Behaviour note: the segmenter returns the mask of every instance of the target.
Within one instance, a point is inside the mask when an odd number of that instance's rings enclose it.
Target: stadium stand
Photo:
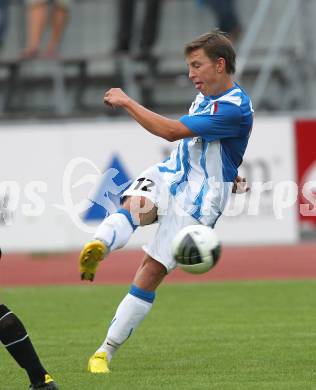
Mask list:
[[[155,49],[156,58],[149,62],[137,62],[126,56],[112,56],[117,25],[116,6],[115,0],[75,0],[72,7],[70,23],[65,35],[60,56],[56,61],[41,60],[23,61],[19,60],[19,54],[24,42],[25,20],[25,6],[22,0],[11,0],[10,5],[10,22],[8,34],[0,59],[0,112],[4,115],[42,115],[57,116],[86,115],[90,113],[106,113],[101,104],[104,90],[110,86],[122,86],[131,94],[147,105],[162,111],[178,112],[180,108],[189,103],[194,92],[186,77],[187,71],[182,52],[183,43],[195,36],[215,27],[215,18],[211,13],[199,8],[193,0],[170,0],[164,3],[159,39]],[[306,107],[306,83],[302,83],[302,65],[305,52],[303,26],[297,0],[274,2],[270,0],[239,0],[237,4],[244,33],[238,45],[241,62],[238,66],[237,75],[249,92],[257,109],[280,110],[302,109]]]

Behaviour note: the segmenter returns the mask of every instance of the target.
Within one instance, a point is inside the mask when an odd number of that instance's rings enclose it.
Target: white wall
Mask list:
[[[163,140],[146,133],[137,125],[131,122],[108,122],[93,121],[81,123],[9,125],[1,128],[0,137],[1,143],[0,166],[0,197],[9,192],[9,204],[1,207],[0,220],[0,245],[8,251],[49,251],[78,249],[91,237],[96,225],[83,222],[80,216],[88,204],[87,198],[99,184],[101,172],[108,168],[113,155],[117,156],[130,177],[134,177],[150,165],[162,160],[172,145]],[[268,178],[275,183],[281,180],[295,180],[292,122],[286,118],[256,119],[256,125],[245,158],[246,172],[255,180],[261,180],[266,169],[269,173]],[[228,244],[294,242],[297,238],[297,226],[296,207],[286,208],[281,220],[276,219],[273,210],[273,191],[263,197],[258,217],[248,216],[243,213],[235,217],[223,217],[217,228],[223,242]],[[154,227],[139,229],[130,245],[137,246],[146,241],[153,235]],[[238,202],[242,202],[243,195],[238,195]]]

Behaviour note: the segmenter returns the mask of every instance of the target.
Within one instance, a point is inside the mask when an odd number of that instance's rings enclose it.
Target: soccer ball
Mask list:
[[[215,266],[215,265],[219,259],[221,251],[221,244],[215,232],[212,228],[202,225],[191,225],[185,227],[179,231],[172,243],[172,255],[178,266],[184,271],[195,274],[201,274],[206,272]]]

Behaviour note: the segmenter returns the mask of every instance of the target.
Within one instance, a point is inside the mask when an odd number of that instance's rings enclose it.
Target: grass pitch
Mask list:
[[[288,282],[259,282],[209,283],[197,285],[164,285],[159,289],[153,309],[148,317],[116,355],[112,363],[110,376],[92,375],[86,372],[87,360],[103,340],[114,310],[127,290],[128,286],[93,286],[1,289],[1,298],[24,322],[44,364],[59,384],[61,390],[99,390],[103,389],[118,390],[204,390],[316,390],[316,281],[292,281]],[[28,381],[23,371],[17,367],[9,355],[0,349],[0,390],[18,390],[27,389]]]

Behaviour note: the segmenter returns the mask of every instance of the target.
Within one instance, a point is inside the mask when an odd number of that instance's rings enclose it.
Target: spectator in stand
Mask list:
[[[8,20],[8,7],[9,3],[8,0],[0,0],[0,51],[2,48],[4,43],[5,35],[7,30]]]
[[[148,60],[152,58],[152,50],[157,38],[160,18],[161,10],[162,0],[145,0],[145,8],[143,18],[141,25],[141,36],[138,50],[135,54],[134,58],[138,60]],[[118,25],[117,41],[115,51],[117,53],[129,53],[131,48],[131,42],[135,35],[135,14],[137,2],[134,0],[118,0],[118,14],[119,18]]]
[[[222,32],[228,33],[232,41],[236,42],[241,34],[241,28],[238,15],[236,11],[235,0],[198,0],[198,2],[201,6],[206,5],[212,8],[215,14],[217,21],[217,26]]]
[[[24,58],[34,58],[39,56],[42,37],[45,29],[47,27],[49,14],[49,6],[50,0],[26,0],[28,8],[27,13],[27,42],[26,47],[23,51],[22,56]],[[68,21],[69,13],[70,0],[53,0],[51,12],[51,30],[46,49],[42,54],[43,57],[48,58],[52,58],[56,57],[63,34]]]

